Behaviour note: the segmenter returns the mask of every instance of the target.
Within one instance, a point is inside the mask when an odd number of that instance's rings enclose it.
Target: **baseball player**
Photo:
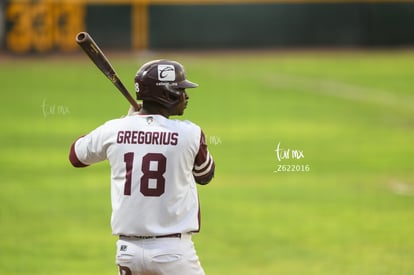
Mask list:
[[[131,107],[126,117],[109,121],[74,142],[70,148],[69,159],[73,167],[83,167],[108,159],[111,169],[112,233],[118,236],[116,260],[120,275],[141,274],[158,274],[181,275],[204,274],[190,236],[200,231],[200,211],[196,183],[204,185],[210,182],[214,176],[215,164],[207,148],[204,135],[200,127],[189,121],[171,120],[169,116],[182,115],[189,99],[185,89],[199,86],[186,79],[184,68],[180,63],[168,60],[154,60],[143,65],[135,75],[136,98],[143,101],[141,110],[135,110]]]

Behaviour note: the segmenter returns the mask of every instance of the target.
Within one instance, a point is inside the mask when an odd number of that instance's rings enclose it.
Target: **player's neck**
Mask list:
[[[143,108],[141,109],[139,113],[142,115],[161,115],[167,118],[169,118],[170,114],[168,110],[164,108],[160,108],[160,106],[156,105],[148,104],[144,104]]]

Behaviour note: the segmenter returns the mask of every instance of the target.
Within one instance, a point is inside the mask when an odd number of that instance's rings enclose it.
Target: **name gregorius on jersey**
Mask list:
[[[122,130],[117,132],[117,144],[140,144],[163,145],[172,145],[174,146],[178,144],[178,138],[179,134],[176,132],[160,132],[154,131],[156,132],[134,131],[124,131]]]

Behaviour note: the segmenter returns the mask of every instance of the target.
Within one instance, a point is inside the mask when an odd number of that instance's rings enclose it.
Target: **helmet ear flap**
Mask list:
[[[171,102],[174,102],[173,106],[174,105],[179,102],[180,98],[179,92],[177,92],[165,91],[165,95],[167,99]]]

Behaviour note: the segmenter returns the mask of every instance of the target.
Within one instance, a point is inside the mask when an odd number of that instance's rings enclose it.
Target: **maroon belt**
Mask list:
[[[173,234],[162,235],[156,236],[133,236],[119,235],[120,238],[124,238],[139,239],[139,240],[146,239],[150,239],[167,238],[181,238],[182,234],[180,233],[175,233]]]

